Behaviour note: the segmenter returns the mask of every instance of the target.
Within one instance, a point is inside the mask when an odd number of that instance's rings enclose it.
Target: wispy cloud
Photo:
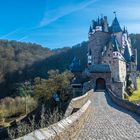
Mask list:
[[[0,37],[2,39],[4,39],[18,32],[20,29],[15,29],[17,30],[14,30]]]
[[[55,9],[50,11],[46,11],[43,18],[39,24],[39,27],[43,27],[46,26],[51,23],[56,21],[61,18],[74,12],[85,8],[92,4],[96,2],[98,0],[88,0],[87,2],[87,0],[83,2],[76,5],[77,4],[65,6],[58,8],[60,9]]]
[[[20,41],[18,42],[23,41],[29,37],[27,36],[25,36],[21,38],[16,41]]]

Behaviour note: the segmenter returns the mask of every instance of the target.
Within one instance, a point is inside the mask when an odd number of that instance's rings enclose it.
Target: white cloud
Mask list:
[[[52,10],[45,13],[45,15],[39,24],[39,27],[42,27],[46,26],[51,23],[56,21],[62,17],[63,17],[74,12],[85,8],[97,1],[98,0],[91,0],[87,1],[87,0],[77,5],[72,5],[61,7],[58,9]]]
[[[28,36],[25,36],[21,38],[17,41],[22,41],[28,38]]]
[[[4,39],[18,32],[19,30],[20,29],[15,29],[17,30],[14,30],[0,37],[2,39]]]

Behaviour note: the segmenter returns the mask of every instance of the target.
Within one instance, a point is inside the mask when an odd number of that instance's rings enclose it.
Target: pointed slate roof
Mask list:
[[[125,59],[128,63],[131,62],[131,55],[127,44],[124,51],[124,57]]]
[[[71,72],[81,72],[82,70],[81,66],[80,61],[78,58],[74,57],[74,59],[73,59],[71,64],[69,68]]]
[[[118,21],[117,17],[115,17],[115,19],[113,21],[111,28],[112,33],[121,32],[122,30]]]
[[[90,26],[89,30],[89,34],[93,33],[92,32],[92,27]]]
[[[92,20],[92,28],[95,29],[97,25],[97,22],[94,20]]]
[[[118,41],[115,35],[113,35],[111,39],[113,46],[114,44],[113,51],[116,52],[120,52],[120,46]]]
[[[89,68],[89,72],[92,73],[111,73],[111,70],[109,65],[107,64],[95,64],[90,67]]]

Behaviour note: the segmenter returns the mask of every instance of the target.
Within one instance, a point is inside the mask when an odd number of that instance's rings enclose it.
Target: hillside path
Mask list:
[[[84,127],[80,132],[79,136],[77,140],[140,140],[140,116],[136,115],[136,114],[126,110],[120,107],[113,102],[109,96],[109,95],[103,92],[94,92],[91,99],[92,105],[92,112],[90,118]]]

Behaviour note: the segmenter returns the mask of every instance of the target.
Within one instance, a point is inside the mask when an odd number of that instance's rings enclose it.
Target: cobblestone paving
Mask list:
[[[95,93],[94,93],[91,100],[92,102],[92,112],[89,120],[81,131],[77,140],[140,140],[140,116],[121,108],[114,103],[112,101],[108,95],[103,92],[97,92]]]

